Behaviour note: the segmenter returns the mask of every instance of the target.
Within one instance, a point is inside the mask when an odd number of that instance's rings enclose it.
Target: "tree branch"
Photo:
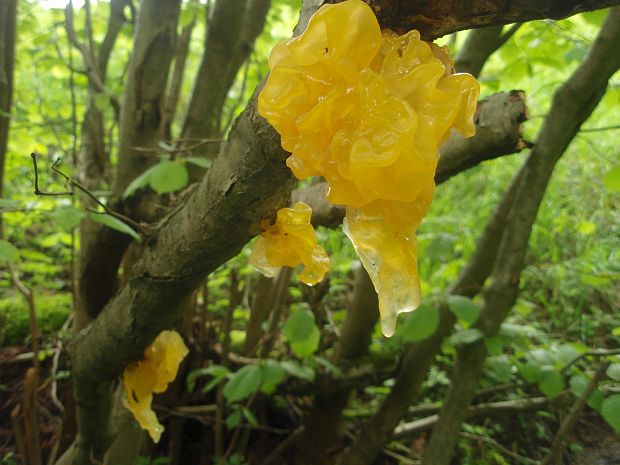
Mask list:
[[[484,292],[485,302],[476,326],[486,335],[495,334],[514,303],[518,294],[519,278],[523,265],[530,233],[547,186],[555,166],[578,131],[580,126],[590,115],[604,94],[607,87],[608,80],[620,66],[620,56],[612,56],[615,45],[620,39],[620,8],[614,8],[610,12],[597,38],[583,62],[572,75],[555,93],[552,105],[531,155],[522,170],[522,179],[515,195],[494,264],[491,284]],[[482,339],[459,349],[450,388],[444,401],[440,416],[423,456],[423,463],[438,465],[448,464],[451,458],[460,426],[473,395],[486,355],[486,349]]]
[[[492,2],[481,0],[475,0],[464,2],[460,0],[445,0],[440,2],[427,0],[423,1],[409,0],[365,0],[376,12],[381,26],[403,33],[413,29],[419,30],[425,40],[431,40],[461,30],[502,25],[544,19],[562,19],[583,12],[601,9],[620,4],[620,0],[524,0],[517,2],[510,0],[496,0]]]

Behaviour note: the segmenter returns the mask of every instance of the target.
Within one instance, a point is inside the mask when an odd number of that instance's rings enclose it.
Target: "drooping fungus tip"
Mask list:
[[[162,331],[145,351],[144,358],[140,361],[129,364],[123,374],[123,381],[126,397],[125,401],[127,407],[141,427],[147,431],[155,444],[159,441],[164,428],[158,421],[155,413],[151,408],[154,393],[162,393],[176,377],[180,363],[188,353],[188,349],[179,334],[175,331]]]
[[[270,277],[274,277],[282,266],[294,267],[302,263],[305,267],[300,274],[300,280],[309,285],[314,285],[321,281],[329,268],[329,259],[326,253],[317,243],[316,234],[310,222],[312,211],[310,207],[302,202],[298,202],[291,208],[283,208],[278,210],[275,224],[270,224],[269,220],[264,220],[261,224],[263,231],[255,242],[250,259],[251,264],[264,275]]]
[[[302,35],[277,45],[269,57],[270,75],[258,101],[258,110],[280,134],[283,148],[292,153],[286,162],[296,177],[323,176],[328,182],[327,198],[334,203],[347,205],[345,229],[372,280],[379,297],[382,330],[386,336],[393,334],[397,314],[416,309],[420,302],[420,289],[415,232],[431,204],[440,145],[449,137],[452,127],[468,138],[475,133],[473,118],[479,92],[479,83],[470,74],[455,74],[448,49],[422,41],[418,32],[414,30],[400,36],[389,30],[381,31],[372,9],[360,0],[347,0],[340,3],[321,7],[310,20],[307,29]]]

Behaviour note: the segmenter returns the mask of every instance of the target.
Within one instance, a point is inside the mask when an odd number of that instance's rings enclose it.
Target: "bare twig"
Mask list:
[[[88,189],[76,180],[72,179],[57,168],[61,159],[57,159],[50,168],[56,173],[64,178],[66,182],[65,184],[69,190],[62,192],[46,192],[39,189],[38,173],[37,158],[36,153],[32,153],[31,156],[33,163],[35,179],[35,195],[48,196],[61,196],[74,194],[73,187],[77,188],[105,210],[105,213],[127,224],[144,236],[148,236],[148,231],[139,223],[126,216],[119,213],[109,208],[106,204],[102,202]],[[92,210],[86,209],[94,213],[101,214],[103,213]]]
[[[505,447],[500,444],[496,441],[491,438],[479,435],[471,434],[472,433],[461,432],[460,435],[465,438],[486,443],[492,446],[511,458],[520,463],[527,465],[536,465],[539,463],[537,461],[521,455],[516,453]]]

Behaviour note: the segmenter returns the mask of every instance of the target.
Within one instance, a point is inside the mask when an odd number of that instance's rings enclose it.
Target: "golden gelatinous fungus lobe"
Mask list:
[[[473,116],[479,92],[479,84],[470,74],[454,74],[448,49],[421,40],[416,30],[400,36],[389,30],[381,31],[372,9],[360,0],[347,0],[341,3],[321,7],[310,20],[307,29],[302,35],[277,45],[269,58],[270,76],[259,98],[258,110],[280,134],[283,148],[292,153],[286,162],[296,177],[323,176],[328,182],[327,200],[347,207],[344,230],[352,242],[378,293],[382,331],[387,337],[394,333],[397,314],[417,309],[421,299],[415,231],[430,207],[434,190],[434,175],[439,155],[439,146],[449,137],[452,127],[468,138],[474,134]]]
[[[128,365],[123,374],[123,381],[126,397],[125,401],[127,407],[141,427],[147,431],[154,442],[158,442],[164,429],[158,421],[155,413],[151,408],[154,393],[162,393],[176,377],[180,363],[188,353],[188,349],[179,334],[175,331],[163,331],[145,351],[143,359]]]
[[[263,220],[261,224],[263,231],[254,244],[250,261],[263,275],[270,277],[274,277],[282,266],[294,267],[300,264],[304,264],[304,268],[300,275],[300,280],[309,285],[314,285],[321,281],[329,268],[329,258],[323,249],[318,245],[315,231],[310,223],[312,212],[311,208],[303,202],[298,202],[291,208],[283,208],[278,210],[275,224],[270,224],[269,220]]]

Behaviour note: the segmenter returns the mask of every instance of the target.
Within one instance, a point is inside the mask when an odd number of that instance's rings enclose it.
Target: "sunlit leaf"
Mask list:
[[[166,161],[154,166],[155,169],[151,172],[149,182],[150,186],[159,194],[165,194],[177,191],[187,186],[189,179],[188,171],[184,163],[170,161]]]
[[[0,239],[0,262],[5,261],[11,261],[15,260],[18,256],[18,249],[12,245],[12,244],[5,240]]]

